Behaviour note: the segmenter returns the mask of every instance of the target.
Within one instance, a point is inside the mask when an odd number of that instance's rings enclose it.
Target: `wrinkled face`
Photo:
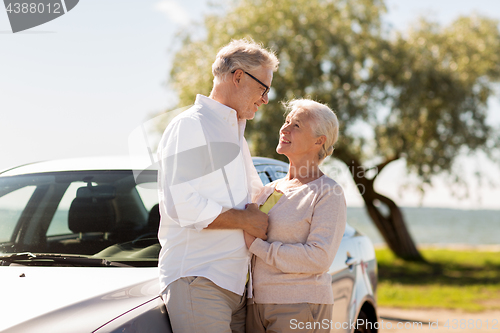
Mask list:
[[[268,90],[264,85],[270,88],[273,76],[273,70],[260,67],[261,68],[248,74],[241,70],[236,71],[233,75],[239,75],[239,80],[240,88],[238,91],[238,96],[236,96],[235,107],[239,119],[253,119],[259,107],[263,104],[268,104]]]
[[[313,130],[313,124],[311,119],[307,112],[301,109],[292,111],[288,114],[285,121],[280,130],[280,139],[276,149],[277,153],[285,155],[290,159],[296,158],[317,159],[318,153],[321,148],[321,144],[318,144],[318,139],[321,138],[316,136]]]

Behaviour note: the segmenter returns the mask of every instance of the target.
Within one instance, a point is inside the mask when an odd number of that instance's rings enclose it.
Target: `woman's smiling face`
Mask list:
[[[322,146],[318,142],[319,137],[316,136],[313,129],[313,121],[307,111],[301,109],[297,109],[288,114],[284,123],[280,130],[280,139],[276,149],[277,153],[287,156],[289,159],[294,158],[301,158],[308,157],[312,159],[316,158],[319,150]]]

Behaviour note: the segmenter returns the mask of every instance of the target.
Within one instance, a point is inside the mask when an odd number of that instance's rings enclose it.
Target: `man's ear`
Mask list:
[[[240,82],[244,73],[243,72],[241,69],[237,69],[232,75],[233,75],[232,78],[233,82],[235,85],[239,85]]]

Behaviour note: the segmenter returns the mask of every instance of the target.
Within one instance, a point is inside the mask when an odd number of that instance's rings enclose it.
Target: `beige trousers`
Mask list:
[[[311,304],[307,303],[291,304],[254,304],[247,305],[247,311],[246,332],[251,333],[259,333],[264,332],[268,333],[291,332],[311,333],[330,332],[333,307],[333,304]]]
[[[220,287],[204,277],[183,277],[171,283],[162,295],[162,297],[167,308],[172,328],[174,333],[245,333],[246,304],[246,294],[241,296]]]

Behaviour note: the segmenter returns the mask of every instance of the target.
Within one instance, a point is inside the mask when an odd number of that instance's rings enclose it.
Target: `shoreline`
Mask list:
[[[469,250],[473,251],[490,252],[500,252],[500,244],[476,244],[454,243],[449,244],[417,244],[417,250],[424,250],[428,249],[433,250],[453,250],[462,251]],[[384,243],[373,244],[375,249],[386,249],[389,247]]]

